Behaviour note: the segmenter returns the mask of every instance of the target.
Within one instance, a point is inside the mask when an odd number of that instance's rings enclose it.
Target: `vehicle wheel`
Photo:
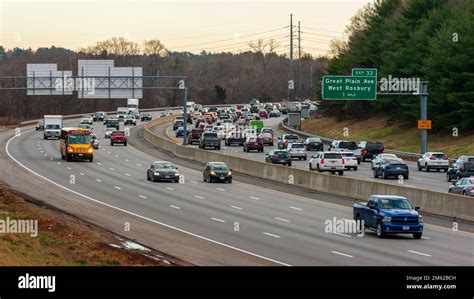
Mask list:
[[[448,169],[444,169],[444,172],[447,173]]]
[[[447,174],[446,177],[447,182],[451,182],[451,178],[449,174]]]
[[[112,141],[110,145],[113,146],[114,144]]]
[[[307,157],[304,157],[303,160],[306,161],[307,161]]]
[[[204,175],[203,178],[203,182],[206,182],[206,179]]]
[[[126,143],[125,141],[124,146],[127,146],[127,142]]]
[[[409,179],[409,175],[405,175],[407,176],[403,176],[404,180],[405,180]]]
[[[289,164],[288,162],[288,166],[291,167],[292,165],[291,161]]]
[[[228,182],[230,185],[232,183],[232,179],[229,179]]]
[[[220,145],[218,148],[217,146],[217,150],[220,150],[221,149]]]
[[[362,157],[362,161],[365,162],[366,160],[366,158],[364,157]]]
[[[416,239],[421,239],[422,235],[421,231],[420,233],[413,233],[413,238]]]
[[[385,236],[385,232],[383,230],[383,226],[380,221],[378,222],[377,223],[377,227],[376,231],[378,239],[379,238],[384,238]]]
[[[456,177],[456,179],[457,181],[461,179],[460,175],[458,174]]]
[[[462,195],[465,196],[467,195],[465,190],[464,192],[463,190]]]
[[[309,163],[309,170],[312,171],[313,171],[312,165],[313,164]]]
[[[70,155],[66,155],[66,160],[69,162],[72,160]]]
[[[93,156],[91,156],[89,160],[91,162],[93,162]]]
[[[437,172],[441,171],[439,170],[441,169],[436,169]]]
[[[354,167],[353,170],[356,171],[358,170],[358,167]]]
[[[61,155],[61,159],[64,160],[65,160],[65,155]]]
[[[317,164],[317,171],[320,172],[321,172],[321,170],[319,164]]]
[[[175,184],[176,183],[179,183],[179,177],[178,179],[174,179]]]
[[[269,143],[271,144],[269,145],[273,147],[275,145],[273,143]]]
[[[343,177],[344,171],[338,171],[338,173],[341,177],[342,175]]]
[[[44,140],[47,140],[49,138],[46,136],[44,136]]]
[[[375,169],[374,168],[373,173],[374,178],[378,178],[378,175]]]
[[[450,190],[449,188],[448,193],[453,193],[451,189]]]
[[[148,174],[147,175],[147,181],[150,181],[151,180]]]
[[[359,165],[361,164],[361,160],[359,158],[357,161],[358,166]]]
[[[388,178],[385,172],[386,171],[382,171],[382,175],[383,179],[387,179]]]
[[[417,166],[418,171],[422,171],[422,168],[420,164],[419,163],[418,161]]]
[[[430,172],[430,170],[429,166],[425,163],[425,168],[426,172]]]

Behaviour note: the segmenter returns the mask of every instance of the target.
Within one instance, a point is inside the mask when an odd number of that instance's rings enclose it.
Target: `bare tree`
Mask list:
[[[267,73],[266,72],[267,66],[271,59],[273,55],[276,55],[275,50],[275,49],[279,47],[278,43],[275,40],[271,39],[267,41],[263,40],[264,39],[260,39],[255,42],[249,42],[248,45],[253,51],[257,56],[257,58],[259,61],[262,67],[263,74]]]
[[[144,55],[153,56],[159,56],[161,57],[166,56],[168,51],[164,45],[161,41],[157,39],[152,39],[154,40],[145,40],[143,43],[143,51]]]

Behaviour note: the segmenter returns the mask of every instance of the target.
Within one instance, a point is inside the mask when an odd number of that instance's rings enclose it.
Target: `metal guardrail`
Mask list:
[[[305,132],[297,130],[287,125],[288,118],[285,118],[280,124],[283,129],[287,131],[291,132],[305,138],[312,137],[316,137],[320,138],[323,142],[323,144],[329,145],[334,139],[329,138],[312,134]],[[386,152],[389,153],[395,154],[400,157],[412,161],[416,161],[423,155],[419,153],[414,153],[387,149]],[[451,158],[448,160],[452,163],[455,162],[458,158]]]

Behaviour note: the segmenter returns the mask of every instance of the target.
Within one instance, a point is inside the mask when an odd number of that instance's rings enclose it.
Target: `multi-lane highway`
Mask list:
[[[447,182],[446,177],[446,173],[442,171],[438,172],[434,171],[429,172],[423,171],[417,171],[416,162],[406,161],[410,172],[410,176],[408,180],[400,180],[392,178],[385,180],[381,178],[374,179],[370,161],[360,163],[357,171],[347,170],[343,173],[346,176],[366,180],[373,180],[390,184],[402,184],[408,187],[421,188],[434,191],[447,192],[451,183]],[[220,152],[234,156],[243,157],[251,160],[264,161],[265,154],[273,149],[278,149],[276,141],[273,147],[266,145],[263,153],[259,153],[255,151],[248,153],[243,151],[243,147],[234,145],[229,147],[222,143]],[[273,129],[275,139],[285,133],[279,129],[279,125],[284,117],[263,119],[264,125]],[[166,130],[167,135],[178,142],[182,142],[182,139],[172,138],[175,136],[170,123],[154,127],[154,131],[162,134],[163,130]],[[292,167],[303,169],[309,169],[309,159],[316,153],[313,151],[308,151],[308,161],[293,160]],[[324,147],[327,151],[327,146]]]
[[[150,163],[157,158],[129,146],[111,146],[103,137],[104,125],[95,122],[94,128],[101,141],[100,149],[96,151],[93,162],[66,162],[61,159],[58,150],[58,141],[42,139],[42,133],[31,130],[9,139],[5,146],[6,152],[13,163],[19,166],[14,170],[34,179],[42,179],[46,190],[50,188],[81,197],[86,204],[115,212],[119,211],[131,215],[156,227],[157,234],[163,226],[189,238],[199,239],[209,252],[227,250],[236,254],[217,255],[221,260],[203,264],[337,265],[473,265],[472,245],[473,237],[471,233],[453,230],[426,223],[423,238],[416,241],[409,236],[395,236],[380,240],[370,231],[360,238],[356,235],[325,233],[325,221],[334,219],[349,219],[353,216],[351,207],[319,201],[317,193],[307,197],[282,192],[241,182],[235,177],[232,184],[210,184],[202,181],[202,172],[179,165],[179,171],[184,177],[184,184],[174,183],[154,183],[146,181],[146,170]],[[224,148],[224,152],[248,156],[253,159],[262,159],[256,154],[250,156],[238,147]],[[141,234],[137,241],[153,236],[153,230],[147,229],[145,236]],[[275,127],[279,119],[268,120],[267,125]],[[307,162],[296,162],[296,167],[307,168]],[[67,205],[68,197],[64,197],[63,205]],[[81,207],[81,202],[74,201],[75,206]],[[27,180],[16,184],[28,184]],[[140,225],[133,230],[141,230]]]

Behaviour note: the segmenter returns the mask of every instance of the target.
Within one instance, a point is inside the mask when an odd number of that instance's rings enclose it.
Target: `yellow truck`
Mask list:
[[[93,156],[94,150],[92,144],[92,134],[91,130],[87,129],[77,128],[62,128],[60,138],[60,148],[61,158],[70,161],[74,159],[89,160],[91,163],[93,160]]]

